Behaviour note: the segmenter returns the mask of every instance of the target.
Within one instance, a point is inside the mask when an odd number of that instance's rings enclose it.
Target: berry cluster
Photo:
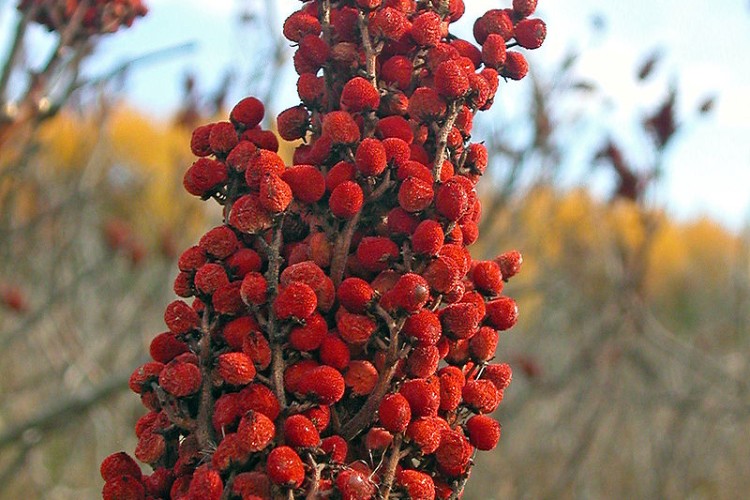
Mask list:
[[[92,35],[116,32],[121,26],[130,27],[137,17],[143,17],[147,12],[147,8],[140,0],[21,0],[17,7],[19,11],[30,14],[32,20],[47,27],[51,31],[62,32],[75,25],[76,31],[73,38],[84,38]]]
[[[501,77],[519,79],[527,73],[525,58],[508,46],[539,47],[545,35],[544,22],[531,18],[536,0],[514,0],[512,9],[491,10],[474,23],[474,33],[482,48],[449,34],[448,25],[463,16],[464,1],[418,2],[407,0],[308,1],[285,21],[283,33],[298,47],[294,58],[301,104],[278,114],[278,132],[286,140],[303,139],[288,167],[279,155],[276,136],[260,127],[265,107],[251,96],[234,106],[228,120],[196,128],[190,146],[199,159],[185,172],[184,186],[191,194],[223,204],[225,224],[212,229],[181,255],[174,290],[182,298],[165,309],[166,330],[151,341],[152,361],[135,370],[129,384],[150,411],[136,423],[136,457],[155,469],[146,477],[128,454],[114,453],[101,464],[105,498],[390,498],[458,498],[469,475],[475,450],[493,450],[500,437],[500,424],[489,416],[499,405],[512,376],[509,365],[492,363],[500,332],[514,326],[518,313],[514,300],[502,294],[505,282],[520,270],[522,256],[514,250],[489,261],[473,261],[467,249],[477,238],[481,207],[474,187],[489,163],[484,145],[470,142],[473,114],[490,107]]]

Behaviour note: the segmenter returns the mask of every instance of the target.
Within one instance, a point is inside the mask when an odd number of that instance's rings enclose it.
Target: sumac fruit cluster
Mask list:
[[[17,9],[22,12],[30,14],[32,20],[47,27],[51,31],[56,31],[63,33],[73,27],[76,33],[71,33],[70,41],[94,35],[116,32],[120,27],[130,27],[136,18],[146,16],[147,8],[141,0],[20,0]]]
[[[265,107],[253,96],[241,100],[226,120],[196,128],[190,146],[198,158],[183,176],[188,193],[223,204],[225,219],[180,256],[173,290],[181,298],[168,305],[164,316],[167,329],[151,342],[152,361],[136,369],[129,383],[149,412],[137,422],[135,457],[154,468],[147,476],[125,452],[112,455],[103,461],[104,498],[344,498],[458,498],[468,477],[476,450],[493,450],[500,437],[500,424],[489,416],[501,402],[512,375],[509,365],[493,361],[500,334],[514,325],[518,314],[515,300],[503,294],[504,284],[521,269],[521,255],[513,250],[488,261],[474,261],[466,248],[477,240],[481,206],[475,187],[488,165],[487,149],[470,140],[474,113],[489,108],[503,79],[521,79],[528,69],[522,53],[507,47],[538,48],[545,36],[544,22],[531,18],[537,2],[516,0],[512,8],[491,10],[474,23],[475,43],[452,36],[447,28],[464,14],[464,1],[354,0],[350,1],[307,1],[284,22],[283,33],[297,48],[294,58],[301,103],[278,114],[278,135],[287,140],[302,139],[290,166],[279,156],[277,136],[262,127]]]

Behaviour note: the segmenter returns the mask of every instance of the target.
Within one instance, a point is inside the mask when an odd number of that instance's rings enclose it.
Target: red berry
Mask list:
[[[546,24],[540,19],[524,19],[519,21],[515,28],[515,36],[516,40],[520,46],[529,49],[537,49],[542,45],[546,36]]]
[[[313,203],[319,201],[325,193],[326,184],[322,173],[317,169],[310,165],[297,165],[286,169],[280,176],[290,187],[294,198],[304,203]]]
[[[515,51],[508,51],[505,63],[500,73],[504,77],[514,80],[520,80],[524,78],[528,72],[528,62],[522,53]]]
[[[356,151],[355,160],[355,164],[358,170],[365,176],[376,176],[381,174],[386,169],[387,165],[386,151],[381,141],[370,138],[366,138],[361,142]]]
[[[256,370],[252,358],[246,354],[241,352],[232,352],[228,353],[220,354],[218,358],[218,372],[221,379],[228,384],[233,385],[244,385],[250,383],[254,378],[256,374]]]
[[[490,451],[496,447],[501,435],[501,428],[499,423],[490,417],[485,415],[477,415],[470,418],[466,424],[466,428],[469,435],[469,439],[472,445],[478,449],[484,451]]]
[[[380,96],[377,89],[367,80],[361,77],[354,77],[345,84],[341,94],[340,103],[342,109],[354,112],[358,112],[377,109],[380,102]]]
[[[509,329],[514,326],[518,319],[518,308],[515,301],[511,298],[506,296],[502,296],[492,301],[487,303],[486,307],[487,321],[493,327],[501,331]]]
[[[409,499],[416,500],[433,500],[435,497],[435,485],[432,477],[424,472],[407,469],[399,471],[396,475],[396,483],[406,491]]]
[[[291,448],[287,446],[280,446],[273,449],[267,457],[266,466],[266,472],[273,483],[281,486],[288,487],[297,488],[301,486],[305,477],[305,472],[304,465],[298,454]]]
[[[294,317],[300,319],[304,319],[312,315],[315,311],[317,307],[317,297],[314,291],[309,285],[299,282],[292,282],[280,291],[273,304],[273,309],[277,317],[281,319],[288,319]]]
[[[137,480],[141,480],[142,474],[141,470],[134,459],[124,452],[119,452],[108,456],[102,462],[100,468],[100,473],[105,482],[123,476],[131,476]]]
[[[411,419],[411,409],[407,400],[401,393],[393,393],[385,396],[381,401],[378,412],[378,418],[383,427],[392,433],[397,434],[405,431]]]
[[[329,208],[334,216],[345,219],[349,219],[358,213],[361,208],[364,201],[364,195],[361,187],[356,182],[350,181],[345,181],[336,186],[333,190],[329,199]]]
[[[312,448],[320,445],[320,437],[317,429],[311,420],[305,416],[300,414],[288,416],[284,423],[284,436],[286,443],[294,448]]]
[[[262,121],[265,111],[263,103],[255,97],[247,97],[238,102],[234,107],[230,113],[230,120],[236,125],[247,129],[251,129],[257,126]]]
[[[202,376],[199,368],[195,365],[191,363],[181,362],[175,360],[166,365],[159,375],[159,385],[167,392],[176,397],[185,397],[197,393],[201,386]]]

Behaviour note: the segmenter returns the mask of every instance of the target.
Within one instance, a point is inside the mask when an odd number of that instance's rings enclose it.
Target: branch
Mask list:
[[[333,255],[331,265],[331,278],[337,288],[341,282],[344,274],[353,236],[362,213],[362,208],[360,211],[347,221],[334,246]]]
[[[281,407],[285,409],[287,405],[284,387],[283,375],[285,367],[283,352],[283,336],[277,331],[278,327],[275,314],[272,307],[269,307],[268,320],[268,335],[270,340],[272,352],[272,383],[275,394]],[[282,230],[283,220],[279,219],[275,229],[271,245],[265,244],[264,248],[269,263],[266,278],[269,289],[269,303],[273,302],[278,291],[280,268],[283,259],[280,254],[283,238]]]
[[[456,119],[460,108],[459,105],[459,101],[454,101],[450,103],[446,120],[436,135],[436,145],[435,160],[433,166],[433,175],[435,184],[439,184],[443,163],[446,157],[447,142],[448,136],[453,128]]]
[[[210,344],[211,336],[211,329],[209,323],[209,307],[207,304],[203,312],[201,331],[201,337],[199,341],[199,363],[202,379],[198,415],[195,424],[195,433],[200,449],[208,449],[214,440],[212,421],[212,415],[213,405],[211,369],[212,357]]]
[[[386,367],[380,374],[375,387],[361,408],[342,428],[340,433],[342,437],[348,441],[352,439],[371,423],[376,412],[382,400],[390,389],[390,384],[396,372],[398,365],[398,360],[408,352],[408,348],[402,352],[399,348],[399,334],[404,322],[397,323],[379,304],[376,308],[376,312],[387,325],[390,333],[390,341],[384,365]]]
[[[388,460],[387,465],[381,486],[382,491],[381,498],[385,500],[389,499],[395,476],[396,469],[400,460],[402,457],[401,450],[401,446],[403,438],[403,434],[397,434],[394,438],[391,447],[391,454]]]

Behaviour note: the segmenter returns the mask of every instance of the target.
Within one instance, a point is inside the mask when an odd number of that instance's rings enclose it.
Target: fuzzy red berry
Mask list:
[[[546,24],[540,19],[523,19],[516,24],[515,31],[515,36],[516,40],[520,46],[529,49],[537,49],[542,45],[546,36]]]
[[[320,35],[321,31],[321,24],[317,18],[301,11],[297,11],[288,17],[284,23],[283,28],[283,33],[286,38],[293,42],[300,42],[306,35]]]
[[[247,354],[240,352],[232,352],[219,355],[218,360],[218,372],[222,380],[231,385],[242,385],[250,383],[255,376],[256,370],[252,360]]]
[[[209,144],[212,151],[218,156],[225,156],[238,144],[239,140],[235,127],[230,122],[218,122],[213,126],[209,135]]]
[[[505,63],[500,73],[504,77],[514,80],[520,80],[524,78],[528,72],[528,62],[522,53],[515,51],[508,51]]]
[[[497,262],[501,270],[503,278],[506,281],[516,275],[520,271],[523,261],[521,253],[514,250],[502,254],[494,259]]]
[[[159,334],[150,342],[150,353],[152,358],[156,361],[163,363],[168,363],[177,356],[189,350],[186,343],[178,339],[176,335],[170,331]]]
[[[511,18],[506,10],[498,9],[494,9],[487,12],[481,17],[476,20],[473,27],[473,33],[475,38],[480,45],[484,45],[489,35],[494,34],[501,36],[506,41],[510,39],[513,35],[513,23]]]
[[[441,63],[436,70],[434,77],[436,87],[441,96],[449,100],[457,99],[464,96],[469,90],[469,79],[464,68],[456,60],[449,60]]]
[[[102,491],[102,496],[103,500],[145,500],[145,489],[137,477],[126,475],[112,478],[106,481]]]
[[[434,193],[432,188],[432,184],[424,181],[415,177],[409,177],[404,180],[399,189],[398,194],[398,201],[401,208],[408,212],[418,212],[424,210],[432,204]]]
[[[124,452],[119,452],[108,456],[102,462],[100,468],[100,473],[105,482],[123,476],[130,476],[139,481],[143,475],[140,468],[133,458]]]
[[[512,371],[511,366],[506,363],[501,364],[488,364],[482,372],[481,379],[486,379],[491,381],[499,391],[504,391],[509,385],[512,379]]]
[[[211,194],[215,191],[228,180],[228,173],[226,165],[219,161],[206,158],[199,158],[186,172],[183,179],[183,185],[188,192],[196,196],[206,196]]]
[[[336,323],[337,329],[343,340],[350,344],[362,344],[366,343],[377,329],[377,323],[372,319],[365,315],[360,315],[351,313],[343,309],[338,309],[336,316]]]
[[[389,261],[394,260],[399,256],[400,250],[396,244],[388,238],[380,237],[364,237],[357,247],[356,253],[357,259],[364,269],[375,272],[384,270],[389,267]]]
[[[288,446],[278,446],[271,451],[267,458],[266,465],[266,472],[273,483],[280,486],[296,488],[300,487],[304,481],[305,475],[304,465],[298,454],[293,449]]]
[[[229,218],[229,223],[238,230],[245,233],[256,233],[271,227],[273,221],[270,214],[262,205],[257,195],[249,194],[241,197],[236,200],[232,207]]]
[[[339,336],[330,333],[322,340],[319,350],[319,354],[321,361],[325,364],[340,370],[344,370],[348,365],[350,361],[350,354],[348,346]]]
[[[289,332],[289,340],[290,346],[299,351],[312,351],[319,348],[328,331],[327,324],[324,318],[320,314],[316,313],[306,318],[304,325],[296,326]]]
[[[265,111],[263,103],[255,97],[246,97],[236,104],[230,113],[230,120],[236,125],[245,129],[251,129],[257,126],[262,121]]]
[[[304,138],[308,130],[310,118],[306,108],[302,105],[298,105],[287,109],[281,112],[277,117],[277,126],[279,134],[284,140],[291,141]]]
[[[393,433],[397,434],[405,431],[411,419],[411,409],[407,400],[401,393],[394,393],[385,396],[382,400],[379,407],[378,414],[379,420],[385,429]]]
[[[427,281],[420,275],[413,273],[407,273],[400,277],[391,290],[385,295],[381,301],[381,305],[387,309],[401,309],[411,313],[417,312],[425,306],[430,296],[430,290]]]
[[[431,476],[418,470],[405,469],[400,471],[396,475],[396,483],[405,490],[411,500],[433,500],[435,497],[435,485]]]
[[[329,366],[321,366],[310,370],[308,375],[301,383],[300,388],[302,393],[313,396],[320,404],[332,404],[340,400],[343,396],[345,389],[345,384],[344,379],[339,371]]]
[[[300,282],[292,282],[280,291],[273,304],[273,309],[277,317],[281,319],[297,318],[304,319],[312,315],[317,306],[317,297],[314,290],[310,286]]]
[[[466,424],[466,428],[469,435],[469,439],[472,445],[478,449],[484,451],[490,451],[496,447],[501,435],[501,429],[500,425],[497,421],[486,415],[475,415],[468,420]]]
[[[438,417],[419,417],[412,421],[409,425],[406,432],[407,437],[415,444],[416,444],[424,455],[428,455],[434,453],[438,448],[440,444],[443,427],[440,423],[440,421],[446,422]],[[449,424],[445,423],[446,428]]]
[[[429,87],[419,87],[413,93],[409,101],[408,112],[410,117],[421,122],[427,123],[441,119],[445,115],[447,108],[445,103],[436,90]]]
[[[505,39],[500,35],[494,34],[490,34],[483,45],[482,50],[482,60],[488,67],[499,70],[504,67],[507,57]]]
[[[347,441],[340,436],[334,435],[323,439],[321,443],[321,449],[330,456],[333,463],[339,464],[343,464],[346,459],[348,452],[348,446]]]
[[[455,477],[464,473],[469,463],[472,451],[472,447],[466,438],[461,432],[449,430],[443,432],[441,438],[441,443],[435,454],[438,463],[441,469],[445,474]]]
[[[370,138],[365,138],[360,144],[357,149],[355,157],[355,164],[358,170],[365,176],[376,176],[381,174],[387,167],[387,162],[386,151],[381,141]]]
[[[194,394],[200,389],[202,378],[200,370],[196,365],[189,363],[174,361],[166,365],[159,375],[159,385],[167,392],[177,397],[182,397]]]
[[[348,367],[344,376],[345,384],[350,389],[352,394],[356,396],[364,396],[370,394],[376,386],[379,376],[378,372],[374,365],[368,361],[364,360],[355,360],[350,362]]]
[[[437,45],[440,41],[443,35],[443,31],[442,20],[436,12],[426,11],[414,18],[410,32],[411,37],[418,45],[426,47]]]
[[[345,111],[334,111],[325,115],[322,124],[322,129],[323,135],[329,137],[333,144],[350,144],[356,142],[360,139],[360,131],[351,114]]]
[[[496,409],[502,399],[502,395],[491,381],[487,380],[469,380],[463,388],[463,403],[478,413],[491,413]]]
[[[433,255],[437,255],[444,242],[445,236],[442,226],[436,221],[428,219],[423,221],[417,226],[412,235],[412,249],[416,254]]]
[[[375,12],[370,19],[369,25],[372,36],[383,39],[392,40],[398,40],[405,34],[409,26],[409,22],[404,13],[396,9],[389,7],[385,7]]]
[[[336,487],[341,495],[342,500],[351,500],[368,499],[372,498],[376,491],[376,486],[367,475],[359,471],[352,469],[343,469],[337,475],[335,483]]]
[[[442,333],[442,328],[440,320],[436,314],[426,308],[410,316],[409,316],[405,322],[402,330],[405,335],[414,339],[420,346],[436,345],[440,338]]]
[[[334,216],[345,219],[349,219],[358,213],[364,201],[364,195],[361,187],[356,182],[350,181],[345,181],[334,188],[329,199],[329,208]]]
[[[514,12],[520,17],[527,17],[534,13],[537,6],[537,0],[513,0],[512,4]]]
[[[355,77],[348,81],[344,86],[341,95],[340,102],[342,109],[354,112],[377,109],[380,102],[380,96],[377,89],[367,80],[361,77]]]
[[[516,303],[511,297],[503,296],[487,303],[486,308],[487,320],[490,325],[499,330],[506,330],[514,326],[518,319],[518,308]]]
[[[194,155],[200,157],[204,157],[211,154],[211,150],[209,142],[209,137],[214,124],[210,124],[204,125],[198,127],[193,130],[190,143],[191,150]]]
[[[426,379],[412,379],[406,381],[401,387],[400,392],[407,400],[414,416],[432,416],[436,415],[440,404],[439,387],[439,382],[437,387]]]
[[[460,219],[468,209],[468,194],[465,187],[461,183],[451,179],[440,187],[435,198],[435,205],[438,212],[450,221],[456,221]]]
[[[325,192],[325,180],[321,172],[311,165],[297,165],[286,169],[280,176],[290,187],[294,198],[304,203],[312,203],[316,202],[322,198]]]
[[[320,437],[317,429],[311,420],[302,414],[288,416],[284,423],[284,436],[286,443],[294,448],[311,448],[320,445]]]

